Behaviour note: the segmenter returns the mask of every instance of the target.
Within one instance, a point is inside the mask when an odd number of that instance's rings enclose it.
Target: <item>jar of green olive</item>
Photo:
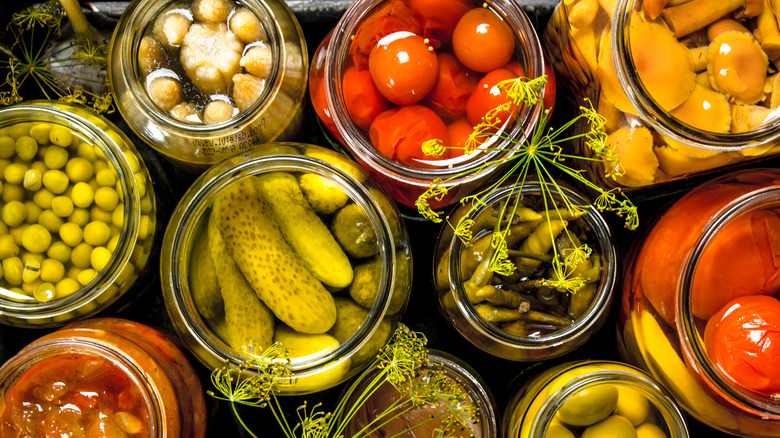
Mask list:
[[[283,0],[134,0],[125,10],[116,27],[109,49],[108,77],[120,113],[137,135],[179,167],[198,172],[234,153],[273,140],[291,139],[302,125],[308,61],[306,42],[297,19]]]
[[[0,322],[21,327],[48,327],[61,325],[72,320],[85,318],[102,310],[128,291],[145,269],[154,245],[156,230],[156,199],[149,173],[140,155],[128,138],[112,123],[84,108],[70,104],[36,101],[0,109],[0,178],[2,193],[0,232]]]
[[[177,332],[195,356],[211,370],[227,365],[253,371],[253,358],[278,342],[286,349],[294,377],[282,379],[279,390],[285,394],[301,394],[320,391],[339,384],[367,366],[386,343],[402,316],[411,290],[412,258],[406,230],[394,203],[357,163],[328,149],[300,143],[271,143],[236,155],[218,163],[201,175],[179,201],[166,230],[161,251],[161,278],[166,307]]]
[[[613,361],[576,361],[561,364],[525,378],[510,399],[502,421],[503,437],[510,438],[552,437],[582,438],[599,437],[614,437],[688,438],[688,432],[684,416],[670,395],[646,373],[635,367]]]
[[[508,185],[496,189],[477,204],[463,203],[452,212],[441,232],[435,248],[433,281],[441,312],[463,337],[482,350],[495,356],[518,361],[538,361],[563,355],[582,345],[603,325],[609,313],[617,275],[616,251],[608,224],[596,208],[582,195],[564,185],[526,181],[520,188]]]

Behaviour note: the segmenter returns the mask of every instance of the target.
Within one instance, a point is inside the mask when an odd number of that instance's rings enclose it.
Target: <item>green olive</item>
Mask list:
[[[637,426],[643,423],[648,417],[650,410],[650,405],[648,400],[642,393],[635,389],[627,386],[620,385],[618,388],[619,396],[617,405],[615,410],[615,414],[620,415],[626,418],[631,422],[633,426]]]
[[[570,397],[558,411],[558,418],[564,423],[574,426],[589,426],[603,420],[612,414],[617,404],[619,395],[618,391],[615,385],[609,384],[599,384],[586,388]]]
[[[636,427],[637,438],[667,438],[667,436],[661,428],[655,424],[647,422],[649,423],[644,423]]]
[[[624,417],[617,415],[612,415],[600,422],[587,427],[582,433],[581,438],[637,438],[637,433],[635,429],[631,424],[629,420]]]
[[[546,431],[545,438],[576,438],[572,431],[568,429],[565,425],[558,421],[554,420],[549,426]]]

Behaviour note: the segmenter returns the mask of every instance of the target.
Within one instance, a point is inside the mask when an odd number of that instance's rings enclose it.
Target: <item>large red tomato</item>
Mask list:
[[[420,160],[426,161],[435,159],[424,154],[422,148],[424,142],[431,139],[441,139],[444,145],[449,144],[449,140],[447,128],[443,121],[430,109],[421,105],[412,105],[393,108],[379,115],[371,125],[369,132],[370,139],[374,147],[385,156],[413,165],[421,166]],[[442,158],[448,158],[450,154],[446,153]]]
[[[360,69],[356,66],[352,66],[345,72],[342,86],[343,94],[349,114],[356,125],[364,129],[368,129],[373,120],[382,112],[388,108],[389,104],[377,89],[368,70]]]
[[[370,52],[376,46],[378,41],[385,36],[396,32],[405,31],[417,34],[422,34],[422,27],[409,6],[402,0],[387,0],[366,18],[357,29],[350,45],[349,52],[353,57],[354,63],[360,66],[366,66]]]
[[[479,72],[488,72],[504,66],[510,61],[515,51],[514,35],[510,27],[494,12],[486,8],[473,8],[462,16],[454,30],[452,38],[452,44],[453,50],[458,58],[466,67]]]
[[[501,68],[492,71],[487,74],[480,80],[468,101],[467,106],[467,117],[470,123],[476,126],[489,111],[494,109],[510,100],[497,84],[505,80],[518,78],[518,76],[510,70]],[[516,106],[512,102],[509,111],[502,111],[497,115],[502,122],[506,122],[516,114]]]
[[[445,121],[453,120],[465,116],[468,101],[479,80],[474,73],[464,67],[453,55],[443,53],[438,55],[438,79],[434,87],[425,100]]]
[[[421,24],[423,29],[423,35],[436,40],[442,45],[449,45],[452,39],[452,34],[456,25],[463,15],[474,6],[467,0],[409,0],[409,5]]]
[[[423,37],[407,32],[397,32],[386,36],[379,40],[376,47],[370,52],[369,61],[369,70],[375,84],[380,93],[390,101],[398,105],[410,105],[422,100],[434,87],[438,77],[438,62],[437,57],[432,48]]]

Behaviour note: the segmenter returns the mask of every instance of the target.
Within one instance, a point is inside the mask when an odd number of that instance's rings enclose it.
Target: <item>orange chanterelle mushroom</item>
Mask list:
[[[768,65],[768,58],[757,41],[750,34],[736,31],[728,31],[720,34],[710,43],[708,50],[708,73],[713,88],[721,92],[731,99],[739,103],[748,104],[756,103],[764,98],[764,87]]]

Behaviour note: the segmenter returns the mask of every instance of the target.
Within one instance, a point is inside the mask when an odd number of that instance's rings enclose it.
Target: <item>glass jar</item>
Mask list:
[[[665,389],[646,373],[634,367],[621,363],[609,361],[589,361],[585,360],[561,364],[528,377],[511,397],[502,420],[503,435],[507,438],[603,436],[638,436],[677,438],[688,437],[687,426],[682,412]]]
[[[472,204],[464,204],[456,208],[448,219],[454,227],[465,217],[474,221],[470,231],[472,235],[469,245],[465,244],[448,224],[443,227],[436,244],[433,280],[441,312],[463,337],[482,350],[495,356],[518,361],[537,361],[556,357],[576,349],[591,337],[603,324],[609,313],[617,274],[617,258],[609,227],[602,215],[579,193],[562,185],[526,181],[519,193],[520,202],[514,213],[505,242],[508,250],[524,252],[534,259],[511,254],[509,258],[515,267],[514,271],[500,274],[491,271],[492,242],[499,217],[508,217],[515,206],[519,190],[509,186],[501,187],[483,199],[484,203],[471,210]],[[574,247],[587,259],[567,268],[564,275],[556,274],[553,266],[553,256],[557,254],[562,262],[574,256]],[[563,195],[573,205],[582,207],[584,214],[573,213],[562,204]],[[580,288],[566,288],[566,282],[553,283],[566,278],[570,284],[581,279]],[[502,220],[500,233],[506,233],[507,220]]]
[[[428,353],[429,365],[423,368],[421,379],[425,379],[426,373],[433,368],[443,370],[447,376],[461,386],[466,399],[457,401],[460,407],[471,405],[478,407],[472,418],[459,418],[466,427],[462,430],[450,430],[446,436],[480,438],[495,437],[499,436],[499,411],[495,400],[487,384],[477,372],[461,359],[439,350],[431,349]],[[441,415],[448,401],[443,401],[442,406],[424,406],[413,409],[391,420],[369,436],[397,436],[401,438],[424,436],[432,436],[433,431],[447,421],[446,415]],[[402,395],[390,384],[385,381],[358,407],[352,420],[345,429],[346,436],[356,436],[357,432],[373,421],[386,422],[382,414],[390,404],[401,403]],[[351,396],[346,402],[346,406],[355,406],[357,399],[368,390],[368,386],[379,371],[375,368],[368,371],[366,377],[355,389]],[[427,423],[411,431],[407,429],[420,423]]]
[[[367,365],[385,344],[405,309],[411,286],[412,264],[407,232],[393,203],[357,164],[334,152],[317,146],[294,143],[274,143],[233,156],[209,169],[189,189],[174,212],[165,235],[161,255],[163,287],[166,307],[177,331],[194,355],[209,368],[248,365],[252,352],[258,354],[277,340],[288,349],[295,380],[282,382],[282,393],[301,394],[323,390],[342,382]]]
[[[512,155],[520,146],[501,137],[520,139],[531,133],[543,113],[543,104],[525,105],[512,117],[500,115],[496,126],[500,135],[493,135],[471,154],[463,155],[464,141],[488,110],[508,101],[496,85],[501,80],[521,77],[536,78],[545,74],[544,56],[535,30],[525,13],[512,2],[504,0],[489,1],[453,0],[435,3],[441,7],[433,11],[428,3],[411,0],[361,0],[352,2],[336,26],[321,43],[313,58],[309,79],[311,100],[328,137],[337,149],[344,149],[372,175],[398,203],[413,208],[417,199],[436,180],[449,191],[439,199],[430,199],[433,209],[450,205],[469,193],[498,169],[501,159]],[[449,147],[442,157],[426,156],[422,151],[423,142],[436,137]],[[549,81],[541,94],[549,104],[555,97],[553,81]],[[401,57],[394,76],[393,58],[386,55],[395,51],[410,58],[407,66]],[[463,55],[453,48],[452,40],[466,41]],[[369,54],[375,52],[385,55],[372,68]],[[475,28],[479,21],[488,31],[482,38]]]
[[[75,323],[33,341],[0,368],[0,430],[3,436],[25,436],[29,433],[85,434],[89,436],[120,436],[133,435],[155,437],[205,437],[207,415],[204,395],[195,371],[181,351],[162,334],[142,324],[116,318],[96,318]]]
[[[623,356],[630,362],[647,370],[667,388],[682,407],[700,421],[730,434],[747,437],[780,436],[780,403],[777,398],[777,354],[773,349],[776,342],[778,306],[777,266],[771,262],[778,231],[776,211],[780,203],[780,172],[774,169],[754,169],[727,174],[698,186],[665,211],[630,253],[625,276],[620,324]]]
[[[149,173],[139,153],[129,139],[112,123],[81,106],[49,101],[35,101],[0,109],[0,141],[2,145],[3,220],[0,226],[1,254],[3,276],[0,282],[0,322],[21,327],[53,327],[90,316],[104,309],[125,293],[144,272],[156,242],[157,210],[155,193]]]
[[[775,12],[759,3],[747,9],[741,4],[712,4],[708,2],[682,2],[664,3],[636,0],[601,2],[579,0],[559,3],[542,36],[558,79],[575,108],[583,104],[583,99],[590,99],[597,112],[606,118],[607,145],[617,156],[619,163],[580,160],[591,180],[609,187],[641,188],[775,155],[780,126],[776,113],[780,91],[772,63],[777,58],[769,43],[769,29],[776,26]],[[571,145],[579,156],[592,157],[597,155],[582,140]],[[577,129],[584,132],[590,129],[583,122]]]
[[[234,153],[272,140],[292,138],[302,125],[308,61],[306,42],[296,17],[282,0],[202,0],[179,2],[172,0],[136,0],[126,8],[115,29],[110,46],[108,70],[109,80],[120,113],[137,135],[179,167],[198,172]]]

